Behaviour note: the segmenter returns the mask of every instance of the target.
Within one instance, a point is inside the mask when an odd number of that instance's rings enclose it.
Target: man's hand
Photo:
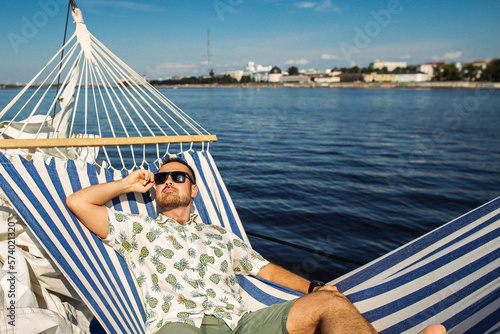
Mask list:
[[[137,192],[144,193],[148,191],[153,187],[155,183],[154,179],[154,175],[152,172],[142,169],[138,169],[131,173],[124,179],[129,185],[130,192]]]
[[[338,293],[338,289],[334,286],[329,284],[325,284],[324,286],[319,286],[314,288],[313,291],[313,292],[320,291],[337,291]]]
[[[322,291],[329,291],[334,293],[347,299],[337,288],[338,287],[328,284],[326,284],[326,285],[318,287],[316,287],[313,291],[313,292]]]

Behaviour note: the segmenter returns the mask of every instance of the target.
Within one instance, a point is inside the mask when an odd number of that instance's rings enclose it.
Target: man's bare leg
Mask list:
[[[290,334],[309,334],[317,333],[328,334],[341,333],[345,334],[354,333],[358,334],[369,333],[377,333],[372,325],[361,315],[350,301],[333,286],[330,286],[325,289],[299,298],[293,305],[289,313],[287,323],[287,329]]]
[[[333,286],[326,286],[320,291],[299,298],[293,305],[289,313],[287,323],[287,329],[290,334],[310,334],[319,333],[323,334],[342,333],[348,334],[353,333],[359,334],[366,333],[377,333],[371,324],[361,315],[350,301]],[[438,324],[428,326],[418,334],[445,334],[446,330],[444,326]]]

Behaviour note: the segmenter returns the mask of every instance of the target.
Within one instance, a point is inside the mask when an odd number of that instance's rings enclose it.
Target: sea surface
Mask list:
[[[268,259],[307,278],[329,281],[399,247],[482,204],[500,196],[500,90],[404,89],[326,89],[182,88],[161,90],[166,96],[218,138],[218,142],[211,144],[210,149],[247,231],[311,249],[306,251],[255,236],[249,236],[252,246]],[[0,109],[18,92],[0,89]],[[327,253],[344,259],[338,260],[323,256],[317,252]]]

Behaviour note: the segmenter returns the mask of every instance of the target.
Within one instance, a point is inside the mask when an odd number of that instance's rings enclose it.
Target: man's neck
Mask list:
[[[178,208],[170,210],[164,210],[163,209],[162,214],[167,217],[173,219],[181,225],[183,225],[190,221],[191,216],[191,212],[190,207],[188,208]]]

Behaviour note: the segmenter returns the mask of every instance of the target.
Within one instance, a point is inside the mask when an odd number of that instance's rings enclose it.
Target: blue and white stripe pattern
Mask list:
[[[31,162],[21,158],[16,158],[11,163],[4,155],[0,155],[0,180],[1,188],[20,215],[78,293],[80,297],[93,312],[104,328],[110,332],[131,333],[144,333],[144,311],[139,293],[134,280],[124,262],[111,248],[105,247],[102,241],[77,221],[64,204],[67,196],[81,187],[111,179],[110,171],[103,169],[99,174],[92,164],[79,169],[73,161],[63,162],[54,158],[47,165],[41,156],[35,156]]]
[[[500,333],[500,197],[465,215],[365,266],[332,282],[353,301],[359,310],[383,333],[416,333],[430,323],[443,323],[451,333]],[[21,216],[107,331],[114,333],[140,333],[144,331],[144,315],[142,297],[123,260],[78,222],[65,206],[65,197],[82,187],[121,178],[121,173],[102,168],[98,170],[92,165],[54,159],[47,164],[39,155],[29,162],[21,158],[10,160],[0,154],[0,186]],[[241,223],[211,155],[207,152],[196,152],[180,156],[194,167],[200,192],[195,200],[196,210],[207,223],[220,225],[247,239]],[[239,277],[244,296],[252,310],[268,305],[296,298],[299,294],[252,277]],[[146,194],[128,194],[113,200],[109,205],[116,209],[156,217],[156,208],[153,191]],[[157,166],[149,165],[150,170],[156,172]]]
[[[188,153],[181,154],[181,158],[187,162],[195,171],[199,190],[199,194],[194,200],[195,206],[199,215],[206,224],[215,224],[223,227],[231,231],[247,242],[249,242],[236,210],[214,161],[209,152],[206,151],[202,152],[197,152],[192,155]]]
[[[499,197],[371,263],[332,282],[349,298],[372,324],[382,333],[417,333],[427,325],[441,323],[448,329],[448,333],[500,333],[500,197]]]

